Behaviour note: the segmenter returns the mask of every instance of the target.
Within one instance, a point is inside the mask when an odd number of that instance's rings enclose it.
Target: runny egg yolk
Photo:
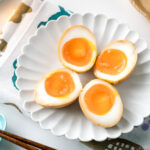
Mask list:
[[[104,115],[109,112],[112,107],[113,106],[115,101],[115,97],[116,97],[114,92],[108,87],[105,85],[101,84],[97,84],[88,89],[84,96],[85,103],[88,109],[88,110],[97,115]]]
[[[74,88],[75,90],[75,85],[73,80],[70,74],[67,72],[59,71],[61,72],[56,72],[49,76],[45,81],[45,89],[48,94],[54,97],[61,97],[66,96],[73,92]]]
[[[81,38],[83,37],[79,38],[74,38],[66,42],[63,46],[62,51],[62,55],[66,62],[67,62],[73,65],[79,66],[83,66],[87,65],[90,62],[92,57],[92,53],[93,49],[96,49],[94,45],[90,41],[85,38]]]
[[[107,74],[116,75],[122,72],[126,66],[127,62],[127,57],[124,52],[120,51],[122,50],[114,49],[107,49],[109,50],[105,50],[101,53],[100,54],[97,59],[96,64],[96,69],[100,70],[99,71]]]

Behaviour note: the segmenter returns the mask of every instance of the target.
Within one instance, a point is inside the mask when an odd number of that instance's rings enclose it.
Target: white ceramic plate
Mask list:
[[[97,141],[102,141],[109,137],[110,138],[115,138],[119,137],[123,133],[127,133],[131,131],[134,126],[138,126],[142,123],[144,118],[150,114],[150,50],[147,49],[147,45],[145,41],[139,38],[139,35],[135,32],[130,30],[127,25],[123,24],[119,24],[115,19],[110,19],[103,15],[99,15],[95,16],[91,14],[79,15],[81,14],[75,14],[70,17],[62,16],[57,21],[53,21],[49,22],[46,26],[39,29],[35,36],[30,39],[29,44],[25,46],[23,50],[21,55],[18,60],[18,65],[17,74],[18,78],[17,85],[20,90],[20,96],[24,109],[31,114],[32,120],[39,122],[40,126],[44,129],[50,129],[53,134],[58,135],[64,135],[70,139],[79,139],[82,141],[89,141],[93,139]],[[130,77],[123,82],[117,85],[116,86],[121,96],[124,106],[124,113],[122,118],[120,122],[114,127],[107,129],[97,126],[88,121],[81,111],[79,106],[78,101],[67,107],[60,109],[51,109],[45,108],[35,103],[33,97],[33,93],[35,85],[41,77],[50,71],[57,68],[62,67],[58,59],[57,54],[57,44],[60,37],[64,30],[70,26],[75,24],[82,24],[88,27],[95,35],[97,42],[98,52],[105,46],[111,42],[115,40],[127,39],[133,42],[137,48],[138,54],[138,61],[135,70]],[[80,75],[83,84],[90,80],[94,78],[93,72],[90,71]]]

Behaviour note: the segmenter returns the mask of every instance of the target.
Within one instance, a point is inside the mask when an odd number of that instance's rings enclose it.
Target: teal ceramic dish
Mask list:
[[[1,130],[5,130],[6,128],[6,120],[3,114],[0,114],[0,128]],[[1,137],[0,140],[1,142]]]

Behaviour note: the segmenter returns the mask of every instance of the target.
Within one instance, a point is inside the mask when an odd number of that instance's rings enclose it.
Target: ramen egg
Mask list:
[[[136,48],[133,43],[127,40],[119,40],[112,42],[112,43],[104,48],[100,53],[97,58],[96,63],[94,69],[94,73],[97,78],[105,80],[111,83],[115,84],[125,79],[130,75],[134,68],[136,64],[137,60],[137,53]]]
[[[96,58],[97,53],[96,44],[96,40],[92,32],[86,27],[82,25],[74,25],[66,29],[66,30],[62,35],[59,41],[58,46],[58,55],[61,62],[64,66],[74,71],[79,72],[84,72],[88,70],[94,65]]]
[[[86,84],[81,93],[79,99],[80,106],[84,114],[89,120],[95,124],[106,128],[114,126],[119,122],[122,116],[123,112],[123,105],[121,99],[117,90],[109,83],[105,81],[97,79],[92,80]]]
[[[58,108],[63,107],[72,103],[76,100],[80,93],[82,89],[82,85],[79,78],[78,74],[68,69],[64,68],[60,69],[58,69],[51,72],[44,76],[38,83],[35,88],[34,94],[34,98],[37,103],[43,106],[48,107]]]

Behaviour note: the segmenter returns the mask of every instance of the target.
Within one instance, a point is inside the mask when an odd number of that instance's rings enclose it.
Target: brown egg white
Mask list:
[[[47,107],[58,108],[63,107],[72,103],[77,99],[82,89],[82,85],[79,78],[78,74],[68,69],[64,68],[60,69],[58,69],[51,72],[44,76],[38,83],[35,88],[34,95],[34,100],[39,104],[45,107]]]
[[[115,84],[125,79],[131,74],[134,69],[136,65],[137,59],[137,53],[136,48],[133,43],[127,40],[118,40],[113,42],[104,48],[99,54],[96,61],[94,69],[94,73],[97,78],[105,80],[111,83]]]
[[[99,126],[107,128],[115,126],[120,120],[122,116],[123,112],[123,105],[121,99],[117,90],[109,83],[102,80],[96,79],[92,80],[86,84],[81,93],[79,99],[80,106],[84,114],[90,121]]]
[[[74,25],[66,29],[66,30],[62,35],[59,41],[58,46],[58,55],[61,62],[64,66],[76,72],[84,72],[89,70],[90,69],[91,69],[95,62],[97,53],[96,44],[96,40],[92,32],[86,27],[82,25]]]

